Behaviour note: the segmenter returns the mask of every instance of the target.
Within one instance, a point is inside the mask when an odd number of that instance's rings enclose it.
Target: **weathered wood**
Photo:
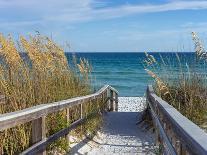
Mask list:
[[[115,95],[115,111],[118,111],[118,94],[115,92],[114,91]]]
[[[61,137],[63,137],[69,133],[70,131],[74,129],[80,125],[87,120],[85,119],[87,118],[82,118],[84,119],[80,119],[71,124],[70,126],[61,130],[47,138],[46,138],[32,146],[20,154],[25,155],[35,155],[39,152],[45,149],[46,147],[47,146],[53,142],[57,140]]]
[[[113,96],[113,92],[114,91],[110,90],[110,111],[114,111],[114,105],[113,102],[114,104]]]
[[[160,142],[159,138],[160,139],[163,141],[160,143],[165,144],[165,147],[166,145],[168,150],[166,150],[172,154],[170,155],[176,155],[175,149],[174,149],[169,140],[160,121],[156,114],[152,108],[149,100],[147,100],[151,109],[150,111],[154,121],[156,122],[157,126],[158,129],[157,129],[159,132],[159,136],[157,141],[158,141],[159,144]]]
[[[179,147],[181,154],[187,154],[187,151],[189,154],[193,154],[206,155],[207,153],[207,134],[201,129],[191,121],[189,120],[180,113],[173,107],[166,102],[164,101],[154,93],[152,88],[150,85],[147,90],[147,98],[150,108],[150,109],[153,113],[154,108],[156,112],[155,116],[159,118],[161,114],[168,124],[170,124],[172,131],[176,136],[177,137],[176,141],[179,141],[180,145]],[[157,122],[156,123],[160,124],[161,119],[152,119]],[[163,128],[162,124],[159,128]],[[173,146],[174,145],[170,144],[171,146],[167,146],[169,147]],[[166,134],[166,132],[164,133],[159,133],[162,134]],[[166,135],[170,137],[171,136]]]
[[[32,121],[32,143],[34,144],[41,141],[45,138],[46,138],[45,123],[45,118],[43,115],[43,117],[36,119]],[[37,152],[37,155],[46,155],[46,150],[44,149],[39,152]]]
[[[33,107],[18,111],[10,113],[0,115],[0,131],[13,127],[17,125],[22,124],[47,115],[51,113],[53,113],[62,110],[66,108],[69,108],[76,105],[80,105],[82,103],[87,102],[91,100],[93,100],[101,96],[103,92],[104,93],[108,89],[112,90],[110,86],[105,86],[96,93],[89,95],[74,98],[57,102],[45,104],[38,105]]]
[[[83,104],[87,104],[89,101],[89,105],[93,104],[97,104],[96,102],[92,103],[91,101],[97,100],[102,97],[103,97],[107,98],[104,100],[108,101],[110,98],[113,102],[115,100],[108,96],[107,92],[111,92],[110,91],[118,93],[115,89],[107,85],[107,86],[102,87],[99,91],[93,94],[74,98],[57,102],[46,104],[44,104],[36,106],[22,110],[10,113],[0,115],[0,131],[2,131],[9,128],[32,121],[32,142],[35,144],[21,154],[45,154],[46,152],[45,153],[46,146],[50,144],[56,140],[61,137],[66,136],[68,137],[69,131],[70,131],[75,128],[86,120],[90,115],[85,116],[83,106]],[[65,109],[67,109],[67,114],[66,118],[69,123],[70,119],[70,112],[69,108],[73,107],[74,106],[80,106],[80,116],[81,118],[73,123],[68,127],[62,130],[47,138],[45,136],[45,118],[48,114],[56,112]]]
[[[80,117],[82,120],[83,116],[83,104],[80,104]],[[81,133],[83,133],[83,126],[81,124]]]
[[[110,89],[107,89],[106,93],[107,97],[107,111],[110,111],[111,109],[110,102],[111,104],[110,97]]]
[[[66,108],[66,119],[68,126],[70,123],[70,108]],[[70,147],[70,134],[68,134],[70,133],[66,134],[66,140],[68,144]],[[68,148],[67,152],[68,150],[69,152],[69,147]]]
[[[105,103],[105,99],[103,98],[105,98],[104,94],[102,94],[101,99],[102,105],[102,109],[100,110],[105,111],[106,110]]]
[[[21,155],[35,155],[40,151],[44,150],[46,147],[47,146],[53,142],[57,140],[61,137],[63,137],[67,135],[70,131],[76,128],[82,124],[89,118],[93,117],[94,115],[93,113],[84,118],[78,120],[74,122],[68,127],[61,130],[47,138],[45,138],[41,141],[32,146],[21,153]]]

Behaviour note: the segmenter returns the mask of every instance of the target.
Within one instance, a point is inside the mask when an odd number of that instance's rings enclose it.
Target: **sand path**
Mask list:
[[[88,141],[87,139],[78,144],[71,149],[71,154],[75,154],[80,155],[82,154],[95,155],[129,154],[129,155],[140,154],[154,154],[149,150],[153,150],[154,135],[149,131],[145,131],[141,125],[136,125],[136,123],[140,118],[142,114],[145,107],[145,102],[143,98],[139,97],[119,97],[119,105],[118,112],[109,112],[104,115],[104,121],[103,128],[99,132],[97,136],[95,136],[93,140]]]

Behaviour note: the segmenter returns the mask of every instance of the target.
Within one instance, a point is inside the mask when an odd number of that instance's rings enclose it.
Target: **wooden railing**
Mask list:
[[[106,104],[106,109],[104,110],[111,111],[117,111],[118,109],[118,93],[115,89],[108,85],[102,88],[97,92],[93,94],[85,96],[79,97],[52,103],[38,105],[33,107],[18,111],[13,112],[11,113],[1,114],[0,117],[0,132],[5,130],[16,126],[22,124],[24,124],[31,121],[32,123],[32,141],[33,145],[23,152],[21,153],[24,154],[30,154],[28,155],[37,154],[46,154],[46,147],[53,142],[61,137],[67,136],[71,130],[76,128],[78,126],[85,122],[87,118],[83,116],[83,105],[88,102],[100,99]],[[74,122],[68,127],[63,129],[52,135],[48,137],[46,137],[45,125],[45,117],[49,114],[63,110],[72,108],[73,106],[77,106],[79,105],[80,107],[80,118]],[[69,115],[69,112],[66,114]],[[69,119],[69,116],[66,117]],[[94,103],[98,104],[97,102]]]
[[[164,154],[181,155],[191,154],[194,155],[207,155],[207,134],[201,129],[196,125],[185,117],[174,108],[166,102],[164,101],[154,93],[152,86],[148,86],[147,93],[147,101],[153,120],[154,125],[156,130],[156,139],[157,143],[162,145]]]

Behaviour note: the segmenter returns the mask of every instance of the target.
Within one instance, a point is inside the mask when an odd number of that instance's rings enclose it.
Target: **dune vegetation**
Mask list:
[[[162,60],[158,62],[151,54],[146,53],[146,58],[144,61],[144,66],[146,71],[154,80],[154,89],[157,95],[159,96],[173,106],[185,116],[196,124],[202,128],[207,131],[207,76],[205,72],[206,71],[207,53],[203,46],[201,41],[197,35],[193,31],[192,36],[195,47],[194,62],[192,63],[185,61],[183,63],[178,54],[175,54],[177,61],[175,62],[177,65],[178,71],[171,70],[174,66],[173,61],[168,61],[160,56],[160,60]],[[203,72],[200,71],[198,66],[203,67]]]
[[[0,108],[0,114],[2,114],[20,110],[40,104],[45,103],[49,103],[78,96],[82,96],[92,92],[90,80],[89,76],[92,68],[86,59],[76,60],[74,57],[74,61],[69,63],[64,53],[63,48],[58,45],[51,39],[39,34],[26,37],[20,36],[17,42],[10,36],[5,36],[0,33],[0,93],[1,97]],[[0,151],[5,154],[17,154],[28,148],[31,144],[31,123],[22,125],[0,132]],[[46,119],[47,131],[47,136],[52,134],[69,125],[73,120],[77,119],[79,114],[78,107],[70,108],[72,116],[70,123],[66,121],[66,110],[49,115]],[[81,129],[82,133],[77,129],[79,131],[73,133],[78,135],[94,133],[99,126],[101,119],[97,116],[89,120],[90,128],[87,122]],[[59,150],[59,152],[68,150],[68,143],[65,138],[62,138],[48,147],[49,151],[50,152]],[[93,107],[89,106],[85,108],[85,113],[96,112],[98,111],[97,107]]]

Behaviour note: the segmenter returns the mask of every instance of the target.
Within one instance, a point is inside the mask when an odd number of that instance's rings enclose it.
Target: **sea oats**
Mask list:
[[[0,95],[5,95],[5,103],[0,105],[0,113],[4,113],[11,112],[34,106],[39,104],[57,101],[77,96],[82,96],[88,94],[91,90],[89,83],[89,75],[91,71],[91,67],[89,70],[89,64],[86,59],[82,59],[79,67],[74,69],[70,68],[68,64],[68,61],[65,55],[64,50],[50,39],[44,36],[39,35],[35,36],[29,36],[29,40],[22,36],[20,36],[18,44],[17,44],[15,44],[11,36],[7,38],[0,34],[0,58],[2,63],[0,65]],[[5,154],[17,154],[29,147],[31,134],[31,122],[5,131],[0,134],[0,141],[3,147]],[[66,113],[65,111],[61,111],[48,116],[47,119],[47,135],[50,135],[69,125],[65,118]],[[50,149],[57,147],[64,149],[64,147],[67,143],[64,138],[63,138],[53,145],[51,145]],[[70,109],[73,116],[78,116],[80,113],[78,106]],[[96,125],[92,123],[90,128],[90,132],[96,130]],[[99,109],[95,106],[94,109],[87,108],[89,113],[93,110]],[[80,74],[75,71],[79,68],[82,69]],[[26,59],[22,58],[26,55]],[[15,46],[18,45],[19,48]]]
[[[201,127],[206,129],[205,124],[207,121],[207,88],[206,84],[207,80],[205,71],[206,71],[207,52],[204,47],[201,40],[195,32],[192,32],[192,38],[194,43],[195,51],[195,58],[194,55],[183,54],[185,57],[180,57],[178,53],[170,55],[178,59],[175,61],[170,61],[170,57],[168,53],[168,57],[163,58],[160,53],[161,62],[157,61],[155,66],[153,62],[154,62],[153,58],[147,53],[145,53],[146,57],[144,61],[147,65],[144,66],[147,72],[155,81],[154,85],[155,93],[170,104],[174,106],[177,110],[189,119]],[[192,58],[189,62],[184,59],[188,60],[185,56]],[[171,58],[173,60],[175,58]]]

